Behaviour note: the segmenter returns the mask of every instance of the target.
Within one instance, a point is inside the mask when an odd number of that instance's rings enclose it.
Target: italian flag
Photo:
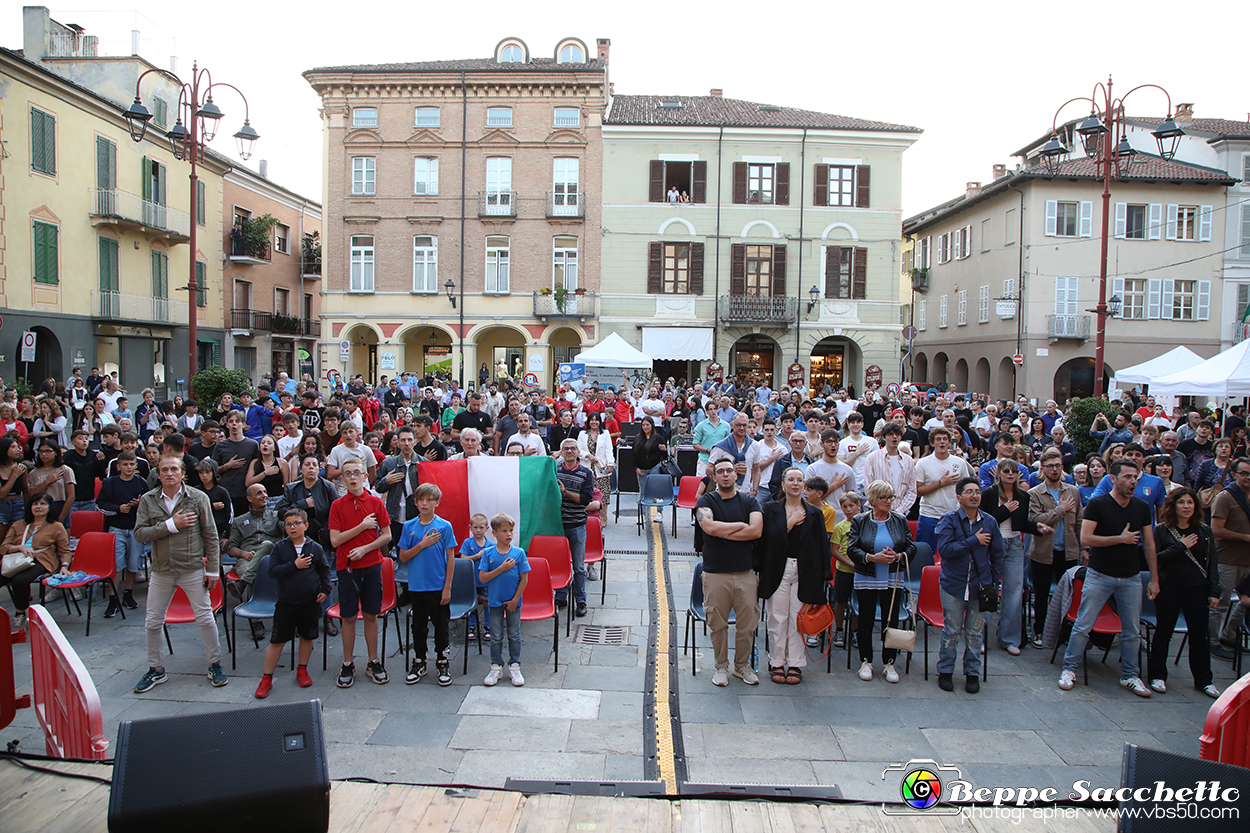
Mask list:
[[[452,524],[458,540],[465,540],[469,535],[469,518],[480,512],[488,518],[505,511],[517,521],[515,544],[526,550],[533,535],[563,535],[560,509],[561,499],[556,476],[556,461],[549,457],[492,457],[480,456],[462,460],[420,463],[419,468],[420,483],[434,483],[443,493],[436,514]]]

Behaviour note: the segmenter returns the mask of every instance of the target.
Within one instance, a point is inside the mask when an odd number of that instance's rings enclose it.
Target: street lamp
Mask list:
[[[197,363],[197,299],[199,289],[196,272],[198,185],[197,163],[203,161],[205,147],[216,135],[219,123],[224,114],[213,101],[212,90],[219,87],[232,89],[241,97],[245,107],[244,126],[233,136],[238,140],[239,154],[244,161],[250,158],[254,143],[260,136],[250,125],[247,99],[235,86],[220,82],[213,83],[209,69],[200,70],[197,64],[193,64],[190,83],[184,82],[171,71],[155,68],[146,71],[137,78],[135,99],[125,116],[131,137],[137,143],[144,139],[152,115],[142,103],[140,97],[140,85],[147,74],[157,72],[181,85],[175,125],[167,134],[175,159],[190,161],[190,224],[189,236],[190,258],[188,290],[188,327],[189,355],[188,378],[195,374]]]
[[[444,286],[449,300],[454,310],[456,307],[456,303],[455,290],[456,286],[453,280],[449,279],[445,282]]]
[[[809,295],[810,299],[806,310],[808,317],[819,301],[819,297],[820,291],[817,285],[813,285],[809,291]]]
[[[1167,99],[1167,117],[1151,134],[1156,139],[1160,157],[1168,161],[1173,159],[1184,131],[1179,128],[1172,117],[1170,94],[1162,87],[1152,84],[1141,85],[1116,99],[1112,93],[1112,81],[1110,76],[1105,84],[1097,83],[1090,96],[1071,99],[1059,108],[1052,121],[1052,135],[1039,151],[1047,170],[1052,176],[1057,174],[1070,151],[1059,138],[1058,115],[1069,103],[1084,102],[1090,106],[1090,115],[1076,127],[1086,157],[1095,160],[1096,176],[1103,180],[1099,292],[1097,307],[1092,311],[1097,316],[1094,394],[1097,398],[1103,394],[1105,332],[1106,318],[1118,316],[1123,301],[1114,295],[1109,304],[1106,298],[1109,238],[1110,188],[1112,180],[1126,177],[1138,153],[1128,140],[1128,127],[1124,100],[1135,91],[1146,88],[1158,89]]]

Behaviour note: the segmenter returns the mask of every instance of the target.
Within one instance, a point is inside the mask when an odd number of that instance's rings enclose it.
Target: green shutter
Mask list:
[[[43,284],[55,285],[59,282],[58,267],[58,228],[51,224],[35,221],[33,225],[34,259],[34,281]]]
[[[116,293],[119,289],[119,241],[106,237],[99,237],[99,291]]]
[[[166,254],[161,252],[152,252],[152,294],[154,299],[168,300],[168,259]]]
[[[214,366],[220,367],[222,363],[221,354],[221,343],[215,341],[212,346],[213,362]]]
[[[206,189],[206,183],[202,180],[197,180],[197,210],[196,224],[202,227],[206,226],[206,202],[207,198]]]
[[[55,144],[55,119],[52,115],[31,107],[31,132],[30,136],[31,150],[31,166],[33,170],[46,174],[55,175],[56,171]]]
[[[202,307],[207,307],[207,263],[197,260],[195,265],[197,289],[197,306]]]
[[[154,201],[161,206],[167,206],[166,191],[167,166],[158,162],[153,161],[153,170],[156,182],[156,192],[154,197]]]
[[[152,160],[146,157],[142,157],[141,179],[143,200],[148,201],[152,200],[152,181],[151,174]]]

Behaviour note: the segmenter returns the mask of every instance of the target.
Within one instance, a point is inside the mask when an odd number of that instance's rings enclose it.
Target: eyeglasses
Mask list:
[[[881,495],[883,496],[878,496],[877,500],[891,502],[895,499],[895,495]]]
[[[1061,468],[1063,463],[1053,462],[1051,463],[1046,463],[1042,464],[1042,468]]]
[[[979,497],[981,493],[979,490],[973,490],[969,489],[964,491],[960,493],[962,496],[969,497],[975,496]]]
[[[350,472],[343,472],[342,475],[345,478],[352,479],[364,477],[365,475],[364,473],[356,471],[352,471]]]
[[[306,525],[308,521],[288,521],[284,523],[284,527],[291,528],[298,527]]]

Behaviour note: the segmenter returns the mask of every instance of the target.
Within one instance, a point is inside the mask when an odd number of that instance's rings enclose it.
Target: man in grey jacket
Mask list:
[[[387,458],[378,466],[373,488],[384,500],[387,512],[391,520],[392,541],[397,543],[405,522],[418,516],[413,496],[419,483],[418,467],[422,458],[416,452],[416,436],[414,428],[409,424],[398,429],[397,440],[400,450],[399,454]]]
[[[192,607],[210,663],[208,677],[216,688],[229,683],[221,664],[222,653],[209,593],[219,580],[220,558],[219,541],[207,493],[184,486],[184,464],[181,457],[161,457],[157,467],[160,486],[141,496],[136,519],[135,537],[139,542],[152,544],[152,564],[147,599],[145,626],[149,667],[134,689],[135,693],[143,693],[168,680],[161,658],[162,629],[166,611],[177,587],[183,589]]]

